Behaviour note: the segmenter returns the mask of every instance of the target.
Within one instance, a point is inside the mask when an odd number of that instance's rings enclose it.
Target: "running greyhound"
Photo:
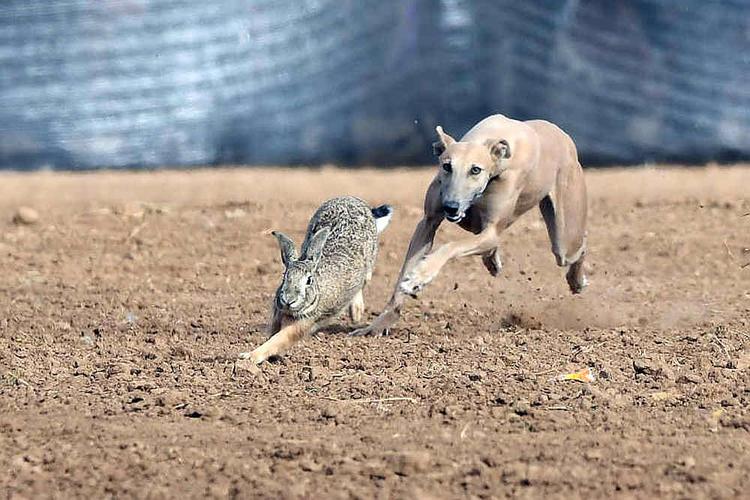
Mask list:
[[[351,335],[386,334],[398,318],[406,296],[414,297],[435,278],[443,266],[452,258],[481,255],[484,266],[496,277],[502,268],[498,247],[500,233],[534,206],[539,206],[548,231],[553,253],[559,266],[568,267],[566,278],[572,293],[578,294],[588,285],[583,266],[586,249],[587,196],[584,176],[573,140],[555,124],[541,120],[519,121],[498,114],[487,117],[478,123],[458,141],[436,126],[439,141],[433,144],[434,153],[439,159],[439,171],[428,188],[424,202],[424,214],[413,235],[394,292],[382,313],[368,326],[355,330]],[[441,245],[431,252],[436,231],[445,218],[473,235]]]

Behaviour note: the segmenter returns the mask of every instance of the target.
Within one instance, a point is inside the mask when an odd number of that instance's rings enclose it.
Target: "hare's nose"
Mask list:
[[[286,309],[293,310],[298,309],[301,305],[302,301],[301,297],[295,296],[291,298],[282,292],[279,297],[279,301],[281,306]]]

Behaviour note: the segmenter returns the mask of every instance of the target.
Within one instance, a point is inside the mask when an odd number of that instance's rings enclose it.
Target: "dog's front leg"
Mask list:
[[[405,299],[405,295],[399,285],[405,275],[418,264],[423,257],[431,248],[438,228],[443,218],[433,215],[426,215],[419,223],[411,239],[408,250],[393,293],[384,309],[370,325],[352,331],[350,335],[355,336],[387,334],[390,327],[399,319],[400,311]]]
[[[444,244],[426,256],[406,275],[399,285],[400,290],[404,293],[414,296],[420,292],[428,283],[434,279],[447,262],[454,258],[484,254],[497,247],[499,240],[496,227],[493,225],[476,235],[460,240]]]

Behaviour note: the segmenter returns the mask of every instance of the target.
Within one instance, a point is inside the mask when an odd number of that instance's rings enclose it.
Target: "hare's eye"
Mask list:
[[[473,165],[470,169],[470,174],[474,176],[478,175],[480,174],[482,170],[481,167],[477,166],[478,165]]]
[[[308,287],[309,286],[312,285],[313,281],[312,275],[311,277],[310,275],[307,279],[306,283]]]

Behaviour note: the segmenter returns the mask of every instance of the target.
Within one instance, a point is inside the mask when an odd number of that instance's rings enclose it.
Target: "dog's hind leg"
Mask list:
[[[559,171],[553,191],[540,202],[539,206],[547,228],[553,252],[559,266],[570,266],[566,276],[570,288],[573,293],[579,293],[588,285],[583,266],[584,257],[586,250],[587,196],[583,172],[579,162],[568,162]]]

